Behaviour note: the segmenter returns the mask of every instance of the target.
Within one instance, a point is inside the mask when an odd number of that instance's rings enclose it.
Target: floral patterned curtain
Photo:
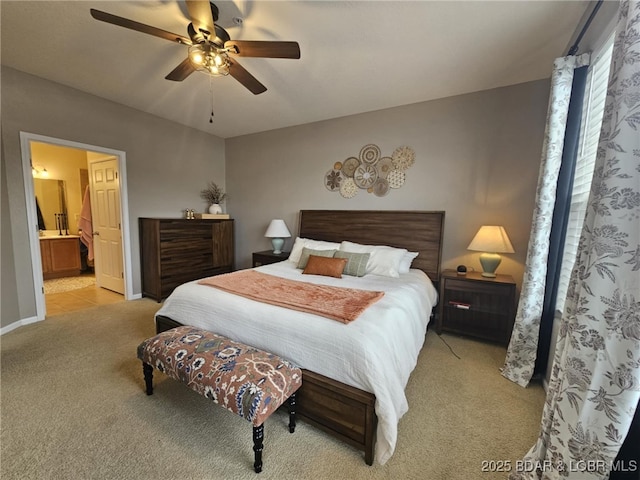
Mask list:
[[[551,89],[535,204],[521,293],[511,339],[502,371],[503,376],[524,387],[528,384],[533,374],[536,358],[541,317],[543,310],[551,229],[556,196],[556,189],[562,158],[568,112],[575,69],[588,65],[590,58],[589,53],[578,56],[569,56],[555,59],[551,82]]]
[[[640,397],[640,0],[621,2],[603,122],[590,197],[561,324],[539,438],[521,463],[523,468],[511,473],[510,479],[606,479],[612,470],[633,469],[633,464],[621,465],[614,461],[628,432]]]

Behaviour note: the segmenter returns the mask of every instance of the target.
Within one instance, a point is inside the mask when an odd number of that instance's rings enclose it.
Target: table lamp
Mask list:
[[[501,262],[501,257],[498,253],[514,253],[513,247],[505,230],[502,226],[482,226],[479,230],[469,245],[467,250],[479,251],[483,252],[480,256],[480,260],[483,270],[482,276],[492,278],[496,277],[495,271]]]
[[[289,238],[291,235],[283,219],[273,219],[270,223],[264,237],[271,238],[273,249],[273,254],[278,254],[282,253],[282,249],[284,244],[284,238]]]

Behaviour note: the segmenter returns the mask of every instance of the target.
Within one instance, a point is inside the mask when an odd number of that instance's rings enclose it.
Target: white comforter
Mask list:
[[[416,364],[424,339],[431,311],[437,300],[437,292],[425,273],[414,269],[397,279],[373,275],[361,277],[345,276],[338,278],[302,274],[292,262],[284,261],[256,268],[261,272],[296,280],[336,286],[385,291],[384,297],[366,310],[357,320],[347,324],[319,316],[254,301],[210,287],[191,282],[177,287],[157,313],[184,324],[202,328],[279,355],[309,370],[374,394],[376,398],[375,408],[378,419],[375,460],[383,465],[391,456],[395,448],[399,418],[409,409],[404,392],[408,379]]]

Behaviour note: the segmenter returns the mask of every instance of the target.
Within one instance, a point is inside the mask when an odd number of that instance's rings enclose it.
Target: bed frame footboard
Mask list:
[[[296,415],[308,423],[318,428],[364,452],[365,461],[367,465],[372,465],[374,458],[375,437],[377,425],[377,417],[375,413],[375,395],[329,378],[311,371],[303,369],[303,382],[297,393],[297,404]],[[169,317],[158,315],[156,319],[156,334],[183,325]]]

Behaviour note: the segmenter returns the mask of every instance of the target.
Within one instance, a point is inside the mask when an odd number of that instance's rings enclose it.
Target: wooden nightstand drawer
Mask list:
[[[455,271],[443,271],[440,285],[440,305],[436,328],[438,333],[444,331],[471,336],[501,343],[506,345],[509,341],[515,315],[515,283],[511,277],[506,275],[499,275],[495,278],[486,278],[475,272],[471,272],[465,276],[459,276]]]
[[[447,316],[446,327],[447,331],[489,340],[497,341],[504,343],[509,340],[505,336],[505,329],[504,320],[501,315],[497,315],[479,311],[458,309],[449,307],[444,307],[448,309],[445,315]]]
[[[460,286],[458,281],[448,281],[442,299],[445,306],[450,306],[458,308],[463,308],[490,313],[503,313],[505,305],[509,305],[512,299],[512,288],[508,285],[484,285],[480,283],[472,283],[468,282]]]
[[[457,277],[456,279],[447,279],[447,290],[452,291],[467,292],[482,295],[489,294],[508,295],[511,290],[511,284],[495,283],[483,283],[483,281],[476,281],[462,280]],[[487,279],[486,282],[494,282],[491,280]]]

